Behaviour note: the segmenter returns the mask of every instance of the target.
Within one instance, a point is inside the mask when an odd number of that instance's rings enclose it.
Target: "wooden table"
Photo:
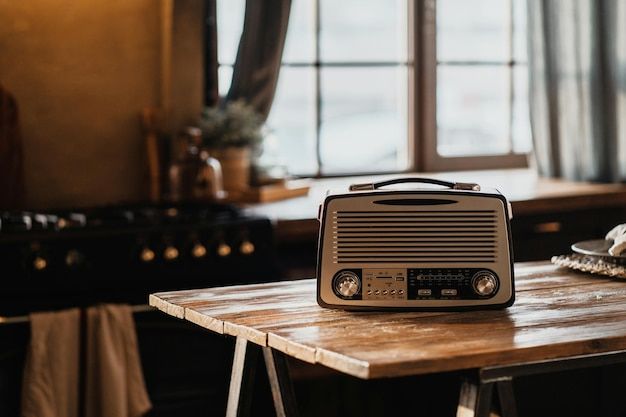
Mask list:
[[[462,383],[457,416],[488,415],[493,406],[494,393],[498,394],[501,415],[516,416],[511,380],[516,376],[626,362],[626,282],[574,272],[543,262],[516,264],[516,303],[508,309],[467,312],[349,312],[319,308],[315,299],[315,280],[309,280],[161,293],[150,295],[150,304],[167,313],[221,334],[237,337],[227,412],[231,416],[246,414],[251,391],[250,372],[258,350],[263,352],[278,415],[296,415],[297,411],[286,363],[286,356],[325,366],[364,379],[405,376],[459,370],[474,370],[475,377]]]

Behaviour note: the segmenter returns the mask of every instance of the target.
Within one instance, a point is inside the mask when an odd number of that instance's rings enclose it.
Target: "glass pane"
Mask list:
[[[229,64],[233,64],[235,60],[240,37],[243,27],[245,8],[245,0],[217,0],[217,14],[218,46],[218,62]]]
[[[437,117],[438,130],[437,151],[441,156],[460,156],[503,154],[510,152],[509,131],[509,117],[510,113],[509,94],[509,66],[450,66],[440,65],[438,69]]]
[[[439,61],[508,61],[510,57],[510,34],[509,30],[510,18],[509,1],[503,0],[438,0],[437,5],[437,56]]]
[[[527,0],[513,0],[514,34],[514,58],[516,61],[527,62]]]
[[[322,68],[321,76],[322,100],[322,124],[320,133],[322,165],[323,174],[335,174],[353,172],[373,172],[405,169],[407,165],[407,71],[405,67],[392,68]]]
[[[530,127],[530,121],[528,97],[528,72],[527,68],[524,64],[523,66],[516,66],[514,70],[514,95],[512,127],[513,145],[514,152],[519,153],[529,153],[532,149],[532,135]]]
[[[405,62],[407,55],[407,0],[320,0],[320,58],[322,62],[334,61],[339,62],[396,61]]]
[[[300,175],[311,175],[317,172],[315,136],[316,121],[315,98],[315,73],[313,68],[282,67],[276,93],[270,114],[267,123],[273,137],[268,142],[262,158],[273,160],[277,164],[286,166],[290,173]]]
[[[218,92],[220,97],[225,97],[230,87],[232,80],[233,68],[229,65],[220,65],[218,68]]]
[[[287,34],[283,56],[283,62],[293,63],[294,62],[301,62],[312,63],[315,59],[315,4],[314,0],[292,0]]]

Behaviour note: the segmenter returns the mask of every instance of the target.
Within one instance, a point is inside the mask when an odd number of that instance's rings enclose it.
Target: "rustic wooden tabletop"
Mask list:
[[[320,364],[363,379],[411,375],[492,366],[498,366],[622,350],[626,349],[626,282],[574,272],[542,262],[516,264],[516,302],[512,307],[502,310],[462,312],[352,312],[324,309],[316,304],[315,280],[307,280],[159,293],[150,296],[150,304],[171,315],[189,321],[218,333],[241,337],[262,346],[267,346],[307,362]]]

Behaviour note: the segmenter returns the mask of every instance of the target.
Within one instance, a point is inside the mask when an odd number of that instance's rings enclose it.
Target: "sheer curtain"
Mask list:
[[[626,0],[528,0],[529,69],[531,126],[534,140],[536,161],[540,174],[577,180],[608,181],[616,182],[626,180]]]

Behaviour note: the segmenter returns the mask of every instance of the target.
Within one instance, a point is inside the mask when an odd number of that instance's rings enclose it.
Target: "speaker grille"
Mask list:
[[[386,263],[401,262],[444,263],[476,263],[495,262],[497,258],[498,221],[495,210],[473,210],[457,211],[449,210],[421,211],[338,211],[333,214],[333,259],[335,263]]]

